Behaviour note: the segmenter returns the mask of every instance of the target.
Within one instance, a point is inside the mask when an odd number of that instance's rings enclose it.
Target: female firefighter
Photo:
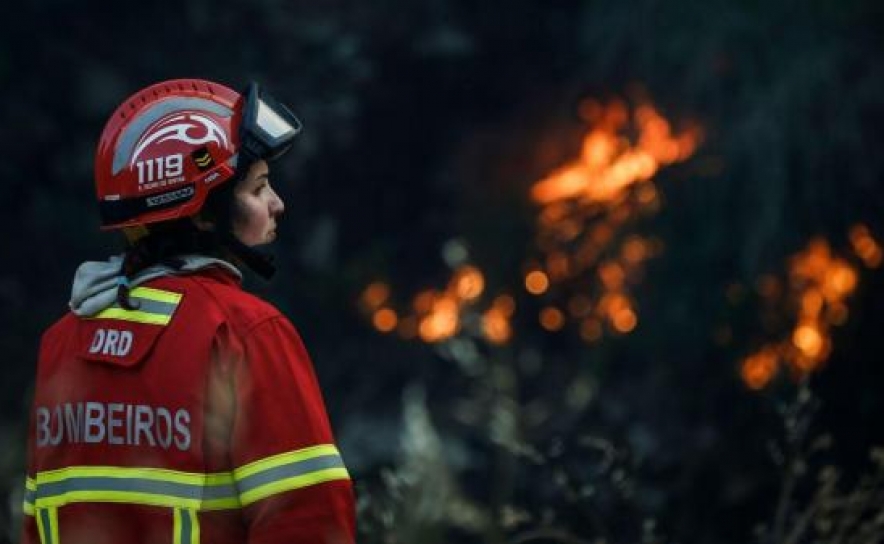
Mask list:
[[[269,164],[288,150],[301,126],[295,115],[253,83],[241,94],[213,82],[192,79],[161,82],[131,96],[112,114],[101,136],[95,159],[96,186],[103,229],[121,229],[127,241],[125,252],[104,262],[84,262],[75,275],[69,313],[46,331],[41,343],[30,434],[23,542],[48,544],[111,543],[351,543],[355,540],[353,495],[350,479],[334,442],[312,364],[294,327],[272,306],[240,289],[242,266],[269,278],[274,265],[257,247],[274,239],[283,203],[271,186]]]

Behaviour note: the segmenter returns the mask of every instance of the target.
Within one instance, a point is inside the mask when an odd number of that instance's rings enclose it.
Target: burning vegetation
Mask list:
[[[767,343],[744,359],[741,366],[741,378],[750,389],[763,389],[784,369],[797,376],[805,375],[818,369],[830,356],[832,348],[832,328],[845,323],[849,315],[847,300],[856,290],[859,279],[859,266],[836,254],[824,238],[815,238],[801,251],[790,258],[784,288],[781,281],[772,276],[763,276],[758,283],[758,292],[769,307],[788,309],[791,326],[786,334],[780,339]],[[855,255],[867,268],[878,268],[882,261],[882,250],[865,225],[859,224],[850,229],[849,238]]]
[[[445,289],[428,289],[413,296],[409,309],[394,309],[389,285],[378,281],[367,286],[360,297],[360,306],[376,330],[430,343],[449,339],[465,326],[492,344],[504,344],[512,339],[517,297],[527,295],[540,301],[536,322],[547,332],[558,332],[571,324],[586,342],[598,341],[606,331],[622,334],[630,333],[638,325],[638,312],[629,291],[629,284],[638,281],[643,263],[661,251],[661,242],[624,231],[627,224],[660,208],[659,196],[653,178],[661,168],[690,158],[700,141],[700,130],[695,127],[675,133],[670,124],[650,103],[640,103],[633,108],[620,99],[605,103],[586,99],[579,107],[580,116],[588,125],[579,156],[537,181],[530,190],[530,198],[538,206],[536,252],[523,266],[521,286],[515,294],[499,293],[482,309],[481,302],[486,290],[484,272],[468,262],[456,265]]]
[[[604,103],[590,98],[579,104],[580,118],[588,125],[578,156],[534,183],[529,196],[537,206],[535,252],[523,265],[520,286],[512,292],[488,296],[484,272],[472,263],[457,262],[444,289],[426,289],[413,296],[409,307],[396,309],[389,284],[379,281],[366,286],[358,303],[377,331],[429,343],[441,342],[466,329],[473,335],[498,346],[513,340],[513,321],[519,297],[534,297],[534,304],[522,299],[526,311],[537,311],[536,324],[551,334],[570,327],[587,343],[597,342],[607,334],[628,334],[638,326],[640,315],[629,288],[640,281],[645,261],[663,252],[662,241],[637,234],[628,228],[632,223],[661,209],[661,199],[654,179],[660,169],[691,158],[701,140],[701,129],[692,125],[677,132],[652,104],[643,101],[632,108],[621,99]],[[847,299],[856,289],[859,277],[858,266],[835,254],[827,241],[818,237],[790,259],[785,279],[764,275],[756,285],[764,305],[772,311],[786,311],[792,326],[780,339],[768,342],[742,360],[739,374],[748,388],[761,390],[783,369],[799,376],[812,372],[825,362],[832,350],[831,328],[844,323],[848,316]],[[878,268],[884,260],[884,251],[864,224],[853,227],[848,235],[855,256],[868,268]]]

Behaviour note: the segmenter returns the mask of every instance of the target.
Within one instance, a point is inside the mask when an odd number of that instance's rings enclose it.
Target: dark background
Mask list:
[[[300,329],[314,358],[343,454],[358,486],[361,542],[880,542],[884,490],[867,476],[881,473],[869,452],[884,442],[880,314],[884,306],[884,277],[852,254],[847,232],[861,222],[877,240],[884,239],[882,124],[884,120],[884,4],[875,1],[697,0],[467,2],[454,0],[282,2],[99,3],[58,0],[17,4],[0,22],[0,257],[0,351],[5,357],[0,392],[0,541],[17,536],[24,465],[23,437],[40,331],[64,313],[73,271],[82,260],[105,258],[119,243],[113,234],[99,234],[91,171],[94,146],[106,118],[125,97],[156,80],[199,76],[241,88],[250,78],[261,82],[302,116],[306,129],[295,151],[274,169],[274,181],[288,204],[276,251],[281,269],[271,284],[249,280],[249,286],[278,305]],[[532,184],[577,155],[586,125],[576,113],[582,98],[635,100],[646,96],[669,121],[702,126],[704,138],[693,157],[658,172],[659,212],[630,221],[629,231],[657,239],[662,247],[630,290],[640,322],[633,332],[585,344],[571,327],[552,334],[535,324],[540,304],[520,287],[526,260],[537,255]],[[858,270],[846,323],[832,329],[832,352],[820,370],[800,380],[785,370],[759,392],[740,380],[740,361],[757,348],[782,336],[790,308],[778,327],[762,319],[768,309],[754,287],[761,276],[785,277],[788,260],[818,236]],[[451,273],[442,248],[462,245],[486,277],[482,305],[504,290],[517,300],[512,340],[499,347],[465,330],[437,345],[380,334],[359,309],[359,295],[371,281],[387,281],[399,308],[421,289],[443,288]]]

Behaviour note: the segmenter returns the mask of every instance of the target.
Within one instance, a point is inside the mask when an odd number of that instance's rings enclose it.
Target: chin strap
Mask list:
[[[221,242],[231,253],[254,272],[263,278],[269,280],[276,273],[276,267],[273,263],[273,255],[265,253],[244,244],[229,231],[222,231]]]

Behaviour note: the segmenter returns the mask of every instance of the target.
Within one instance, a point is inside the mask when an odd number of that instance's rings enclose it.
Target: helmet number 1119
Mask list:
[[[155,181],[159,181],[174,177],[179,176],[183,173],[183,154],[174,154],[165,157],[161,156],[156,158],[137,162],[136,165],[138,172],[139,185]]]

